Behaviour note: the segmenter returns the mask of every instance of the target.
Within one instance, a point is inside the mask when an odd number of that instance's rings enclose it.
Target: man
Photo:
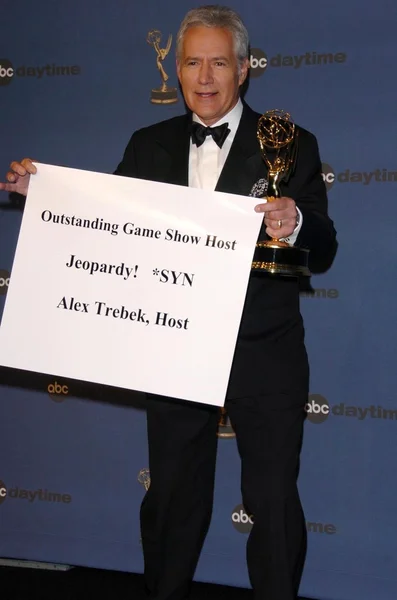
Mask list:
[[[254,524],[247,544],[247,564],[256,600],[292,600],[296,598],[305,555],[305,524],[296,484],[305,408],[308,394],[308,368],[297,280],[251,273],[226,399],[226,407],[236,434],[242,465],[242,495],[246,510],[254,516]],[[162,122],[134,133],[115,174],[247,195],[259,179],[267,177],[267,168],[260,153],[255,131],[259,116],[240,100],[240,89],[248,74],[248,34],[239,16],[227,7],[207,6],[188,12],[177,36],[177,71],[185,101],[191,113]],[[152,396],[148,398],[147,407],[151,485],[142,504],[141,521],[146,583],[150,598],[160,600],[184,600],[187,596],[211,517],[216,454],[217,411],[212,407]],[[310,133],[300,128],[296,168],[288,183],[282,185],[283,196],[272,203],[260,202],[255,210],[265,213],[261,236],[277,237],[310,248],[311,270],[319,271],[328,264],[335,244],[335,231],[327,213],[327,201],[316,140]],[[37,170],[27,158],[21,163],[13,163],[1,188],[26,194],[29,175]],[[205,129],[225,124],[220,130]]]

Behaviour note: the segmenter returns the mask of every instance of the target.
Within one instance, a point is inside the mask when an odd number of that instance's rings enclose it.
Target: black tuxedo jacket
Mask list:
[[[299,289],[297,279],[251,273],[230,377],[228,393],[229,398],[256,395],[289,395],[308,389],[308,368],[304,340],[304,330],[299,308]],[[321,173],[321,164],[315,136],[299,127],[299,147],[296,167],[287,184],[281,184],[282,194],[295,200],[303,215],[303,223],[296,244],[310,249],[310,267],[313,272],[320,272],[328,267],[334,253],[336,236],[333,224],[327,214],[327,196]],[[187,186],[189,154],[191,115],[187,114],[141,129],[133,134],[115,174]],[[256,134],[258,120],[260,116],[244,104],[243,114],[230,151],[216,187],[218,191],[248,196],[255,182],[267,176],[267,167],[261,156]],[[263,227],[259,238],[266,237]]]

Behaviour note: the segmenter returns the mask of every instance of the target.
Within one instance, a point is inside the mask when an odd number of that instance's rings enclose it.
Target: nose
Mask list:
[[[204,61],[203,61],[200,67],[198,80],[201,85],[204,85],[211,84],[213,81],[212,67],[208,62]]]

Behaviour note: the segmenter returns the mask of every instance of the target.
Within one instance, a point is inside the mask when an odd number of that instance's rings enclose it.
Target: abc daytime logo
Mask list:
[[[63,383],[59,383],[56,381],[49,384],[47,388],[47,391],[51,399],[56,402],[59,403],[64,401],[69,393],[69,387]]]
[[[0,269],[0,295],[6,295],[7,293],[10,281],[10,273],[9,271]]]
[[[0,86],[3,85],[8,85],[11,81],[14,75],[14,69],[11,62],[7,59],[0,59]]]
[[[45,77],[70,76],[81,75],[81,67],[78,65],[57,65],[53,63],[48,63],[44,65],[34,66],[21,65],[15,68],[9,59],[0,58],[0,86],[7,86],[15,77],[22,78],[30,78],[41,79]]]
[[[300,297],[303,298],[328,299],[334,300],[339,298],[340,294],[339,290],[334,288],[314,288],[307,291],[300,291]]]
[[[350,183],[358,183],[366,186],[375,183],[397,183],[397,171],[391,171],[385,168],[378,168],[371,171],[353,171],[349,168],[346,169],[338,173],[327,163],[322,163],[322,176],[328,192],[331,189],[336,181],[341,184]]]
[[[0,503],[1,505],[4,501],[7,495],[7,490],[5,485],[3,481],[0,480]]]
[[[261,49],[257,48],[252,48],[250,54],[250,77],[257,77],[262,76],[268,65],[268,60],[266,55]]]
[[[335,173],[333,169],[330,165],[326,163],[322,163],[322,175],[327,191],[331,189],[335,181]]]
[[[243,533],[248,533],[251,531],[253,524],[253,516],[247,514],[243,505],[239,503],[235,508],[232,513],[231,518],[233,525],[238,532]]]
[[[254,523],[253,516],[247,514],[242,504],[239,504],[234,510],[231,517],[233,525],[239,533],[247,534],[250,533]],[[335,525],[330,523],[312,522],[306,520],[306,528],[309,533],[315,533],[331,535],[338,533]]]
[[[17,499],[22,500],[26,500],[30,503],[33,503],[37,501],[41,502],[65,504],[70,504],[72,501],[72,495],[65,493],[51,492],[46,489],[38,488],[40,489],[33,490],[21,488],[17,486],[8,489],[4,482],[0,480],[0,504],[2,504],[7,498],[13,500]]]
[[[305,53],[300,55],[283,55],[279,53],[269,58],[263,50],[258,48],[251,48],[250,55],[250,77],[260,77],[268,67],[277,68],[288,68],[299,69],[305,66],[324,66],[344,63],[347,59],[347,54],[342,52],[330,53],[319,53],[314,51]]]
[[[322,395],[316,394],[311,394],[305,407],[307,415],[307,419],[311,422],[317,424],[323,423],[328,417],[330,412],[330,407],[327,400]]]
[[[310,394],[305,409],[309,421],[315,424],[321,424],[331,415],[335,417],[353,418],[360,422],[369,419],[383,420],[388,421],[397,422],[397,409],[391,408],[386,408],[380,405],[361,406],[357,405],[349,405],[343,402],[330,406],[326,398],[319,394]]]

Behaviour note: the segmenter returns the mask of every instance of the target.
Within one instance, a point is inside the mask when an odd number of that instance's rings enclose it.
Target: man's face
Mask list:
[[[183,94],[188,107],[208,126],[213,125],[233,108],[239,98],[239,88],[246,78],[248,69],[248,58],[243,64],[239,73],[237,60],[234,50],[233,37],[230,31],[220,28],[213,28],[198,26],[189,28],[185,35],[180,59],[177,63],[177,71]]]

